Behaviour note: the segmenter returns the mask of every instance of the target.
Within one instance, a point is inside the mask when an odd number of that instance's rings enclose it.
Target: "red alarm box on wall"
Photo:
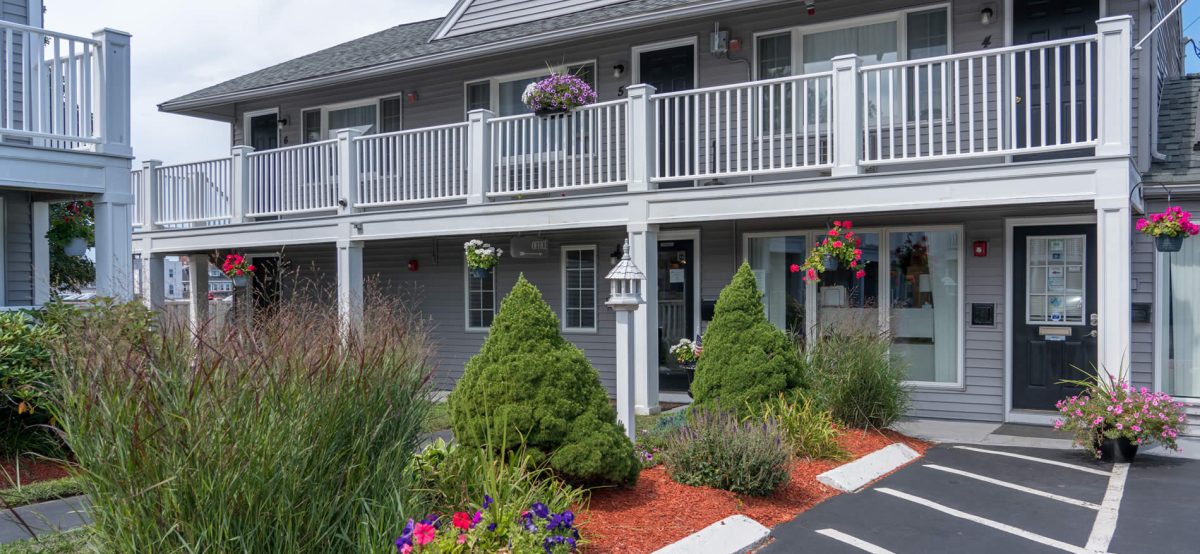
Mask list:
[[[973,255],[976,257],[986,257],[988,252],[988,241],[975,241],[973,244]]]

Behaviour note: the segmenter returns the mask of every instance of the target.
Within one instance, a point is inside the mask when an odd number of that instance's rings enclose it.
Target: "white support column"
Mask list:
[[[95,247],[96,288],[100,295],[113,297],[122,300],[133,299],[132,274],[132,207],[134,199],[130,189],[129,167],[105,169],[105,192],[94,201],[95,219],[94,225]]]
[[[629,98],[627,133],[629,191],[646,191],[654,188],[653,180],[656,169],[655,164],[656,119],[652,97],[656,90],[654,86],[642,84],[628,86],[626,90]]]
[[[247,214],[251,209],[250,192],[250,177],[248,160],[247,156],[255,151],[252,146],[234,146],[231,150],[231,204],[230,208],[231,222],[235,224],[248,221]]]
[[[1098,291],[1097,320],[1099,368],[1114,376],[1129,371],[1131,347],[1131,212],[1127,199],[1096,200],[1097,220],[1097,263]]]
[[[622,309],[616,309],[616,376],[617,416],[619,421],[624,425],[627,436],[632,440],[636,440],[635,415],[639,409],[634,406],[637,395],[636,378],[633,372],[636,365],[635,352],[630,350],[636,343],[636,327],[634,322],[635,314],[646,310],[640,310],[633,312]]]
[[[357,176],[358,177],[357,149],[354,141],[364,133],[359,129],[338,129],[336,133],[339,174],[339,185],[338,214],[344,214],[357,212],[358,194]]]
[[[50,253],[49,242],[45,237],[49,230],[50,215],[50,205],[46,202],[32,202],[33,260],[33,304],[40,306],[50,301]]]
[[[337,244],[337,297],[339,314],[343,335],[351,331],[360,332],[362,328],[363,290],[363,241],[339,240]]]
[[[157,310],[163,308],[165,301],[165,288],[164,255],[148,252],[143,252],[140,258],[141,262],[140,270],[142,287],[141,291],[143,303],[149,308]]]
[[[209,303],[208,299],[209,287],[209,258],[207,254],[189,254],[188,258],[189,272],[189,319],[194,329],[198,329],[207,322],[209,315]]]
[[[136,208],[140,211],[141,227],[142,231],[152,231],[157,229],[157,212],[158,198],[160,189],[158,168],[162,166],[161,160],[144,160],[142,166],[143,172],[138,197],[141,202]]]
[[[833,114],[832,129],[834,149],[832,175],[838,176],[859,174],[863,171],[859,163],[861,157],[861,133],[862,117],[859,99],[859,70],[860,62],[857,54],[848,54],[832,58],[833,70],[832,82]]]
[[[130,34],[106,28],[93,33],[93,38],[101,42],[102,56],[97,56],[94,74],[99,76],[95,81],[99,106],[95,106],[97,116],[95,133],[100,136],[101,141],[97,148],[98,152],[122,156],[132,156],[130,133],[131,107]]]
[[[476,205],[485,203],[491,183],[491,172],[492,166],[490,136],[488,122],[495,115],[492,111],[484,109],[478,109],[468,112],[468,190],[467,203]]]
[[[642,294],[645,301],[644,309],[640,309],[635,312],[634,325],[636,332],[633,345],[636,354],[634,371],[635,409],[639,415],[659,413],[659,364],[658,279],[658,227],[654,225],[632,224],[629,227],[629,238],[631,246],[631,254],[635,265],[642,270],[645,280]]]
[[[1132,103],[1131,48],[1132,18],[1128,15],[1100,19],[1097,23],[1099,40],[1097,55],[1097,138],[1096,155],[1101,156],[1128,156],[1131,152],[1131,117]]]

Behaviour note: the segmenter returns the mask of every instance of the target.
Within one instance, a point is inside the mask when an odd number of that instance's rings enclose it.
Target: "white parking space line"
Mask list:
[[[1073,545],[1032,532],[992,520],[964,512],[926,499],[888,488],[877,488],[873,490],[886,494],[924,506],[949,515],[970,521],[1007,533],[1054,548],[1075,554],[1094,554],[1099,551]]]
[[[1092,551],[1102,551],[1107,550],[1116,528],[1119,510],[1123,495],[1129,464],[1123,463],[1114,465],[1105,495],[1088,540],[1087,548]]]
[[[895,554],[891,551],[886,549],[831,528],[814,531],[817,533],[857,548],[871,554]]]
[[[957,469],[933,464],[924,464],[924,467],[957,475],[1022,492],[1094,510],[1100,510],[1101,506],[1094,503],[1063,496],[1027,487],[1017,484]]]
[[[1068,463],[1045,459],[1009,452],[983,449],[967,446],[954,446],[954,448],[969,451],[1011,457],[1071,469],[1102,476],[1109,477],[1110,473],[1102,470]]]

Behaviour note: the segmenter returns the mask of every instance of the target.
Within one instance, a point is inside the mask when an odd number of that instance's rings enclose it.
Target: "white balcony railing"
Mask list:
[[[239,145],[228,159],[166,167],[149,161],[135,182],[142,210],[137,218],[144,228],[211,225],[265,218],[342,213],[431,202],[476,204],[537,195],[563,195],[591,189],[645,191],[664,183],[789,174],[806,176],[858,174],[873,166],[978,157],[1004,160],[1009,156],[1073,150],[1072,155],[1129,155],[1131,90],[1129,62],[1130,20],[1125,17],[1100,20],[1097,35],[864,67],[854,54],[832,59],[832,71],[661,94],[644,85],[629,87],[627,97],[580,108],[567,115],[494,117],[486,110],[472,111],[467,122],[375,135],[342,129],[333,140],[258,152]]]
[[[94,38],[79,37],[0,20],[0,136],[21,138],[31,145],[61,149],[93,148],[108,141],[128,146],[128,36],[118,32],[105,30],[97,33]]]

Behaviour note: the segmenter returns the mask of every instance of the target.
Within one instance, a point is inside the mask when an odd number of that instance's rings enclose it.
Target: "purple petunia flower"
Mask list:
[[[402,531],[402,534],[396,539],[395,543],[397,551],[401,551],[405,545],[412,547],[412,537],[415,525],[413,520],[409,519]]]
[[[547,519],[550,513],[549,508],[544,504],[540,502],[536,502],[531,506],[531,510],[533,514],[542,519]]]
[[[493,502],[493,498],[488,495],[484,494],[484,501],[482,507],[482,509],[487,509]]]

